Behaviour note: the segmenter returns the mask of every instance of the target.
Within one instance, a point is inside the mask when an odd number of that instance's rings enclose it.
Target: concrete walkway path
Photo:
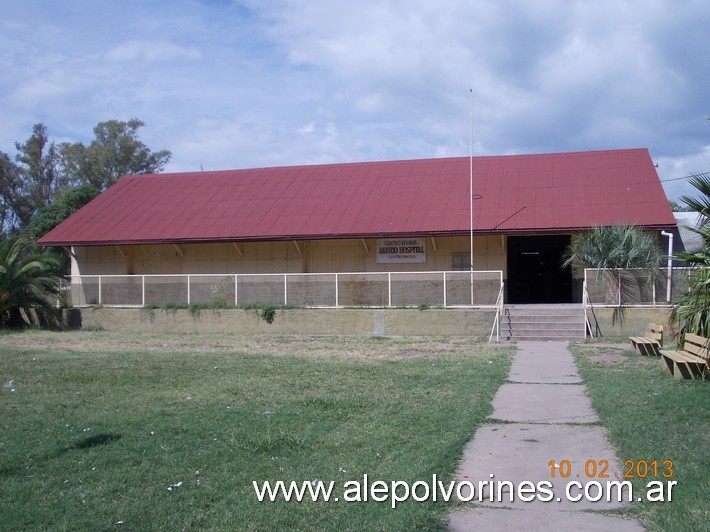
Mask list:
[[[464,450],[464,456],[457,472],[457,481],[469,481],[474,487],[474,497],[467,504],[471,507],[450,514],[449,530],[456,532],[462,531],[507,529],[511,530],[604,531],[644,531],[638,521],[595,513],[624,507],[628,503],[616,501],[616,491],[612,490],[613,502],[606,502],[606,482],[623,480],[621,464],[610,445],[593,409],[566,342],[520,342],[509,375],[509,382],[501,386],[493,400],[494,411],[490,423],[480,427]],[[566,496],[566,486],[575,480],[583,486],[589,482],[598,482],[605,493],[601,500],[594,502],[584,499],[574,502]],[[569,492],[573,498],[584,494],[583,489],[575,484]],[[525,481],[532,483],[534,491],[520,491],[519,486]],[[547,493],[537,488],[539,482],[549,482],[551,487]],[[589,491],[592,498],[600,492],[596,486]],[[606,478],[598,476],[607,463]],[[462,492],[463,499],[470,497],[470,490]]]

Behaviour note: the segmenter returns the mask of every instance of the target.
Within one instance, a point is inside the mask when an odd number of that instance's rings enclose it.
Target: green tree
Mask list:
[[[679,255],[680,259],[691,263],[710,266],[710,172],[699,174],[692,174],[689,179],[689,182],[700,194],[696,197],[684,195],[679,199],[686,205],[689,212],[694,212],[698,214],[697,227],[692,229],[695,233],[699,234],[703,243],[703,247],[699,250],[693,250],[689,253],[684,253]]]
[[[661,275],[659,266],[663,257],[656,239],[650,234],[632,225],[617,225],[605,227],[595,227],[576,235],[563,256],[564,266],[582,266],[590,268],[617,269],[643,268],[656,271],[649,272],[657,277]]]
[[[61,150],[67,174],[73,181],[92,185],[100,190],[104,190],[114,184],[123,176],[133,174],[160,173],[171,158],[171,152],[167,150],[152,152],[138,137],[138,130],[146,124],[135,118],[127,122],[112,120],[99,123],[94,129],[95,138],[88,147],[81,143],[63,144]]]
[[[23,197],[20,191],[21,185],[18,167],[6,153],[0,151],[0,235],[8,232],[17,225],[18,221],[16,212],[25,210]]]
[[[95,186],[88,184],[83,184],[69,190],[57,198],[50,204],[37,210],[27,228],[27,234],[34,239],[38,239],[50,231],[75,212],[96,197],[100,192]]]
[[[61,170],[61,156],[55,143],[49,139],[46,126],[40,123],[33,125],[33,133],[25,143],[15,143],[17,151],[16,161],[19,177],[17,192],[20,196],[15,203],[14,211],[21,227],[26,227],[34,214],[38,209],[47,205],[67,188],[69,182],[68,178]]]
[[[14,159],[0,150],[0,236],[19,233],[27,228],[38,211],[41,219],[34,227],[47,226],[48,219],[60,217],[58,207],[48,207],[73,186],[90,185],[100,191],[110,186],[126,174],[160,173],[172,156],[168,150],[153,152],[138,138],[138,131],[144,124],[141,120],[133,119],[126,122],[111,120],[99,123],[94,129],[95,138],[88,147],[80,143],[64,143],[58,146],[49,138],[46,126],[40,123],[33,126],[33,133],[27,141],[14,143],[17,153]],[[85,196],[86,189],[79,194]]]
[[[710,337],[710,173],[693,174],[689,182],[701,193],[696,197],[684,196],[680,199],[693,211],[698,213],[698,227],[691,229],[701,236],[702,245],[700,249],[678,254],[676,258],[696,266],[687,279],[687,291],[682,295],[673,308],[671,318],[677,323],[680,334],[692,332],[706,337]]]
[[[57,273],[61,267],[58,257],[48,252],[40,252],[29,239],[22,237],[14,237],[0,242],[0,325],[6,327],[19,327],[35,323],[54,323],[58,321],[54,308],[60,296],[60,277]]]
[[[664,258],[656,239],[650,234],[632,225],[616,225],[605,227],[596,227],[580,233],[573,238],[563,257],[563,266],[583,267],[597,269],[597,279],[605,283],[608,290],[607,299],[618,303],[613,316],[614,321],[623,321],[623,307],[637,298],[648,300],[653,287],[663,278],[664,273],[659,266]]]

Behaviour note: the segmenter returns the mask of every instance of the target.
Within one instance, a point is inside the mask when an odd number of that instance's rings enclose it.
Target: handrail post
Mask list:
[[[497,329],[496,334],[498,343],[500,340],[500,323],[502,316],[504,305],[504,282],[502,278],[502,271],[501,274],[501,279],[500,298],[499,315],[498,313]]]
[[[392,301],[391,282],[391,272],[388,272],[388,307],[392,307]]]
[[[586,269],[585,271],[585,278],[583,281],[583,303],[584,321],[583,325],[584,329],[584,333],[585,339],[587,336],[587,329],[588,331],[587,322],[588,324],[587,307],[588,297],[587,290]],[[589,328],[589,329],[591,333],[591,328]]]
[[[145,279],[145,275],[142,275],[141,277],[142,283],[141,281],[142,290],[141,294],[142,298],[142,306],[145,307],[146,301]]]
[[[288,305],[287,285],[287,275],[289,274],[284,273],[284,306]]]
[[[234,299],[234,303],[235,307],[238,306],[238,274],[234,274],[234,292],[235,290]]]
[[[618,269],[617,271],[618,275],[618,303],[619,309],[621,306],[621,294],[622,290],[621,285],[621,273]]]
[[[655,282],[654,281],[652,288],[652,292],[653,304],[654,308],[657,304],[656,297],[656,289]]]
[[[100,274],[98,277],[98,304],[100,305],[104,304],[102,302],[102,277]]]
[[[492,340],[493,334],[495,330],[496,336],[496,342],[499,342],[500,334],[500,322],[502,313],[503,305],[504,284],[501,280],[501,285],[499,289],[499,293],[496,300],[495,305],[495,312],[494,321],[489,338],[489,344]]]
[[[339,282],[338,273],[335,273],[335,307],[339,309]]]
[[[190,274],[187,274],[187,304],[190,305],[191,303],[191,278]]]
[[[471,299],[470,303],[471,307],[473,307],[474,301],[474,294],[473,273],[473,266],[471,266],[470,279],[470,291]]]
[[[447,306],[447,290],[446,271],[442,272],[443,278],[443,305],[445,309]]]

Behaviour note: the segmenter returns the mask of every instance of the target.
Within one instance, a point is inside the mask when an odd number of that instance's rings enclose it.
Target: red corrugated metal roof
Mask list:
[[[357,163],[131,176],[125,177],[38,241],[44,245],[84,245],[331,238],[453,234],[466,234],[469,230],[469,158],[451,158]],[[629,222],[647,228],[668,229],[676,224],[647,149],[609,151],[482,157],[474,158],[474,195],[474,228],[477,233],[556,232]]]

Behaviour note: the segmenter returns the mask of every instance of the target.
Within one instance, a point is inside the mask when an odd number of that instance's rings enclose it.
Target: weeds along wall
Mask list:
[[[495,310],[382,309],[273,309],[273,313],[264,313],[262,308],[244,309],[208,309],[195,312],[184,309],[140,309],[84,308],[78,309],[81,313],[81,328],[88,330],[103,330],[111,332],[142,332],[184,333],[188,332],[296,334],[326,334],[382,336],[469,336],[487,339],[492,327]]]
[[[496,313],[493,309],[363,309],[287,309],[275,308],[265,314],[262,307],[247,309],[204,309],[195,311],[188,309],[128,309],[91,307],[78,309],[64,309],[66,327],[129,333],[136,332],[201,333],[330,334],[385,336],[469,336],[487,339]],[[594,310],[603,336],[594,340],[603,342],[605,338],[624,338],[642,335],[650,322],[662,324],[671,343],[674,331],[669,308],[627,308],[622,323],[615,319],[611,307]]]

